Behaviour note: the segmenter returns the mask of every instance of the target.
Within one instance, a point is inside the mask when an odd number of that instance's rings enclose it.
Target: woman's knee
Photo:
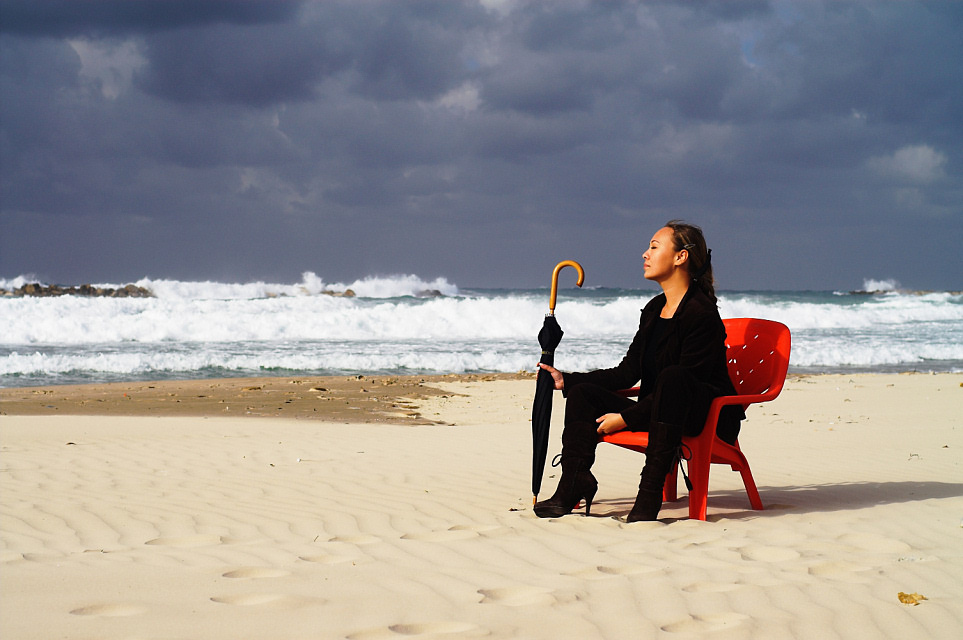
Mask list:
[[[595,385],[582,383],[574,386],[566,392],[566,415],[573,414],[579,414],[586,411],[593,413],[598,403],[597,400],[598,391]]]

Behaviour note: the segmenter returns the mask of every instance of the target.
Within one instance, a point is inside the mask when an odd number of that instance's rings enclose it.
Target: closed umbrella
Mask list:
[[[539,368],[537,375],[535,394],[532,413],[533,456],[532,479],[533,505],[539,492],[547,454],[554,388],[554,381],[550,373]],[[571,260],[565,260],[557,264],[553,272],[549,312],[538,335],[538,339],[542,352],[540,362],[554,366],[554,353],[564,333],[556,320],[554,313],[556,302],[559,272],[566,266],[574,267],[578,273],[577,286],[581,287],[584,280],[584,270],[580,264]]]

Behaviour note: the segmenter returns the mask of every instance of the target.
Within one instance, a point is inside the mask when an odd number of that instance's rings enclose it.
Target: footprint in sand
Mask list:
[[[671,633],[705,633],[718,630],[735,628],[742,624],[749,617],[744,615],[735,613],[722,613],[688,617],[683,620],[662,626],[661,630]]]
[[[907,543],[897,540],[876,534],[866,533],[860,533],[858,534],[845,534],[836,538],[839,542],[855,548],[862,551],[867,551],[881,553],[905,553],[913,550]]]
[[[597,568],[598,572],[604,575],[637,575],[651,573],[657,571],[658,569],[649,566],[639,565],[633,565],[610,566],[598,566]]]
[[[838,581],[859,584],[869,582],[863,577],[856,574],[871,569],[870,567],[853,563],[843,560],[844,561],[829,562],[818,564],[809,568],[808,573],[813,576],[820,578],[826,578]]]
[[[199,534],[197,535],[175,537],[162,537],[150,540],[144,543],[147,545],[172,547],[175,548],[189,548],[205,546],[218,545],[223,542],[221,536]]]
[[[217,603],[243,607],[268,605],[274,607],[297,607],[314,604],[322,604],[327,603],[324,599],[276,593],[246,593],[211,597],[210,600]]]
[[[742,559],[750,561],[775,562],[794,560],[799,558],[800,554],[792,548],[757,546],[759,547],[746,547],[741,550]]]
[[[365,545],[378,543],[382,541],[380,538],[372,535],[358,534],[360,535],[342,536],[338,536],[330,539],[329,542],[337,542],[356,545]]]
[[[269,593],[256,593],[254,594],[245,594],[211,597],[210,600],[218,603],[239,606],[254,606],[280,602],[288,597],[283,594]]]
[[[650,566],[629,564],[620,566],[600,566],[590,567],[566,574],[571,576],[584,579],[597,580],[608,578],[615,576],[624,576],[641,575],[655,572],[659,569]]]
[[[739,585],[732,583],[702,582],[696,582],[682,588],[682,591],[694,593],[719,593],[728,592],[737,589]]]
[[[409,636],[463,633],[477,629],[475,625],[465,622],[431,622],[427,623],[412,623],[391,625],[387,628],[394,633]]]
[[[127,604],[102,604],[83,607],[70,611],[71,615],[106,617],[120,617],[138,615],[146,612],[147,608],[139,605]]]
[[[650,529],[657,529],[668,525],[666,523],[658,520],[652,521],[641,521],[630,523],[626,522],[623,518],[619,517],[616,521],[620,529],[628,529],[632,531],[642,531]]]
[[[337,564],[349,562],[355,563],[358,561],[348,557],[329,554],[318,554],[320,555],[299,556],[300,560],[321,564]]]
[[[470,623],[464,622],[429,622],[425,623],[407,623],[391,625],[387,627],[365,630],[353,633],[346,637],[350,640],[397,640],[400,636],[409,637],[417,637],[421,636],[430,637],[452,634],[456,634],[460,637],[466,637],[488,635],[487,632]]]
[[[444,542],[469,539],[478,537],[480,535],[475,531],[467,529],[462,529],[448,528],[450,529],[429,532],[408,534],[402,535],[400,539],[407,540],[412,540],[428,542]]]
[[[511,606],[519,606],[553,604],[556,600],[550,590],[531,586],[519,585],[510,587],[491,589],[481,589],[477,592],[483,596],[482,603],[490,603]]]
[[[49,562],[62,560],[64,556],[62,554],[44,553],[27,553],[22,554],[23,559],[30,562]]]
[[[265,567],[249,567],[233,570],[221,575],[226,578],[243,579],[277,578],[289,575],[289,572],[283,570]]]
[[[506,533],[509,530],[505,527],[497,525],[455,525],[449,528],[450,531],[473,531],[482,534],[490,535]]]

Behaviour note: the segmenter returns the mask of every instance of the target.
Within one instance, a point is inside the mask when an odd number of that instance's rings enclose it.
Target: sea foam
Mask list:
[[[426,280],[413,276],[367,278],[348,283],[328,283],[309,271],[296,284],[192,282],[143,279],[135,284],[153,289],[155,298],[122,299],[67,296],[52,298],[0,298],[0,386],[105,380],[303,373],[434,373],[496,371],[508,372],[534,368],[540,349],[535,339],[547,310],[548,290],[463,290],[442,278]],[[722,317],[760,317],[784,322],[793,331],[792,371],[904,370],[963,370],[963,296],[947,293],[908,294],[895,291],[877,295],[836,295],[832,292],[722,292],[719,302]],[[656,291],[597,289],[587,290],[561,289],[555,313],[566,334],[555,358],[561,368],[580,371],[618,364],[638,326],[639,310]],[[324,296],[324,292],[354,290],[355,297]]]

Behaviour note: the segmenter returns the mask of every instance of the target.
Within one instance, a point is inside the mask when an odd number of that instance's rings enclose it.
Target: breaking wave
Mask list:
[[[54,298],[0,297],[0,386],[15,386],[110,380],[286,374],[508,372],[532,368],[540,352],[535,338],[547,308],[548,290],[509,290],[461,289],[444,278],[425,280],[415,276],[371,277],[344,283],[328,283],[309,271],[295,284],[192,282],[146,278],[133,283],[154,291],[155,298],[124,299],[65,296]],[[837,292],[724,292],[719,296],[722,317],[759,317],[782,321],[793,331],[792,370],[822,372],[868,370],[963,370],[963,295],[944,292],[916,294],[893,290],[881,295],[841,295]],[[584,370],[617,364],[637,327],[639,310],[655,291],[595,288],[588,290],[560,290],[556,313],[566,335],[556,357],[560,368]],[[0,288],[10,289],[35,280],[24,276],[0,282]]]

